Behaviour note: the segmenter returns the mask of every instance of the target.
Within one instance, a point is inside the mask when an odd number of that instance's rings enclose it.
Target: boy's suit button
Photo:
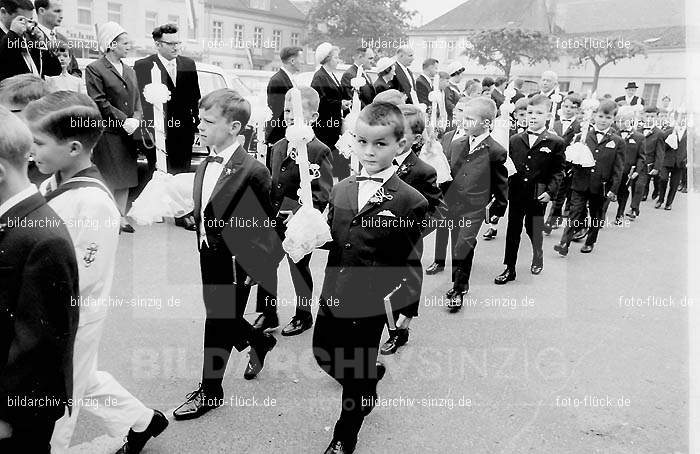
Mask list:
[[[523,181],[526,182],[528,181],[528,178],[524,178]]]
[[[346,248],[344,249],[350,249],[351,247],[351,243],[345,243],[344,247]]]
[[[277,188],[282,188],[282,186],[283,185],[279,184],[278,183]]]
[[[529,155],[526,157],[529,159],[531,159],[531,156]]]
[[[358,223],[358,221],[356,220],[354,220],[350,223],[353,225],[357,225]]]
[[[286,167],[281,167],[281,169],[279,169],[283,172],[286,171]]]

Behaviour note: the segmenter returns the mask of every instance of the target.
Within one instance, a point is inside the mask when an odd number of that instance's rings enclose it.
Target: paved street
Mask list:
[[[530,246],[524,231],[517,280],[503,287],[494,286],[493,278],[501,272],[506,222],[502,219],[496,241],[478,243],[469,295],[460,314],[448,314],[440,298],[450,286],[448,271],[425,278],[421,315],[413,322],[409,344],[394,356],[384,358],[389,372],[378,388],[380,398],[392,399],[366,418],[356,453],[575,453],[636,454],[685,453],[688,415],[687,314],[687,196],[679,193],[673,211],[653,210],[653,201],[643,202],[641,218],[621,227],[605,227],[592,254],[582,255],[574,242],[567,258],[560,257],[551,249],[562,233],[559,229],[545,239],[545,265],[540,277],[529,274]],[[137,227],[136,235],[122,235],[113,294],[115,301],[102,342],[100,368],[113,374],[123,385],[149,406],[171,412],[199,382],[204,313],[194,234],[167,224]],[[281,338],[258,378],[249,382],[242,378],[248,355],[234,352],[223,387],[231,403],[197,420],[171,423],[166,433],[148,443],[145,453],[322,453],[330,440],[340,404],[340,387],[318,368],[311,353],[311,331],[294,338]],[[98,419],[82,413],[70,453],[113,453],[122,441],[105,436]],[[293,290],[285,262],[280,268],[280,322],[286,325],[293,312]],[[316,252],[311,263],[319,293],[327,252]],[[426,238],[424,266],[432,262],[434,234]],[[255,319],[253,300],[247,318]]]

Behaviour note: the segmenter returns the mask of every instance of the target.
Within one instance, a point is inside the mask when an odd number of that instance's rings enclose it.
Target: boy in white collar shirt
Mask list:
[[[80,317],[73,355],[73,412],[57,421],[51,441],[52,452],[59,453],[67,452],[79,413],[83,409],[99,417],[111,437],[122,437],[128,430],[127,441],[119,453],[139,452],[150,438],[157,436],[167,427],[168,421],[161,412],[148,408],[125,389],[107,372],[97,370],[99,345],[108,311],[107,302],[110,298],[118,245],[120,213],[100,173],[91,161],[92,150],[102,134],[101,115],[95,103],[86,95],[68,91],[59,91],[28,104],[23,113],[35,139],[31,153],[39,170],[52,176],[43,182],[40,188],[48,203],[66,223],[72,239],[78,261],[80,293]],[[98,405],[81,407],[78,402],[98,401]]]
[[[611,100],[602,100],[594,115],[596,125],[588,131],[580,133],[586,135],[585,142],[592,152],[595,163],[594,167],[584,167],[575,164],[572,179],[572,189],[571,214],[559,244],[553,247],[561,256],[566,256],[575,231],[583,225],[585,221],[587,210],[590,211],[591,221],[584,246],[580,249],[582,253],[591,253],[597,238],[599,229],[604,221],[603,211],[606,198],[616,202],[618,189],[621,182],[624,163],[625,141],[613,132],[612,127],[614,119],[618,109],[617,103]]]
[[[342,409],[326,454],[353,453],[364,418],[372,411],[377,399],[377,384],[383,375],[384,367],[376,363],[381,335],[387,319],[383,299],[400,284],[405,283],[391,298],[391,302],[407,302],[413,293],[405,287],[411,283],[412,268],[419,267],[422,248],[422,222],[428,210],[428,202],[421,194],[397,176],[392,161],[405,144],[403,115],[397,107],[388,103],[374,102],[361,111],[356,127],[356,150],[363,168],[359,176],[350,176],[333,187],[329,206],[328,221],[333,239],[328,245],[329,253],[313,339],[313,352],[320,367],[342,385]]]

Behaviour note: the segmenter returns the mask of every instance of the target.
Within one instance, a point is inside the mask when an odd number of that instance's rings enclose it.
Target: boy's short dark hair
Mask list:
[[[5,161],[11,165],[15,169],[23,169],[26,173],[27,159],[32,145],[33,139],[31,133],[21,119],[11,112],[4,106],[0,105],[0,159]]]
[[[659,110],[656,106],[650,106],[652,105],[645,107],[644,112],[645,113],[652,113],[656,114],[660,111]]]
[[[245,128],[250,118],[251,110],[250,103],[240,95],[237,91],[226,88],[222,88],[209,93],[200,100],[199,109],[208,110],[214,107],[219,107],[221,110],[221,115],[225,117],[228,122],[232,122],[237,121],[241,123],[241,131]]]
[[[373,102],[365,107],[360,113],[358,119],[371,126],[390,126],[393,128],[392,133],[397,141],[401,140],[404,136],[404,117],[399,108],[393,104],[385,102]]]
[[[401,112],[404,117],[406,122],[409,126],[412,134],[422,134],[425,129],[425,117],[422,110],[415,105],[411,104],[403,104],[398,106]]]
[[[50,88],[47,82],[33,74],[26,73],[13,76],[0,82],[0,105],[4,105],[11,108],[23,109],[29,102],[36,100],[50,93]]]
[[[476,97],[469,100],[467,106],[471,106],[476,107],[483,122],[487,124],[493,124],[496,115],[497,109],[495,102],[491,98],[485,97]]]
[[[300,47],[294,46],[290,47],[285,47],[281,49],[280,54],[280,58],[283,63],[287,62],[292,58],[296,56],[301,52],[304,50]]]
[[[508,80],[507,78],[503,76],[500,76],[495,79],[495,85],[499,87],[500,87],[505,84]]]
[[[155,28],[152,32],[152,36],[154,41],[158,41],[162,38],[164,34],[171,34],[178,33],[179,30],[177,25],[172,23],[161,25]]]
[[[493,78],[486,76],[488,77],[484,77],[481,83],[483,88],[487,88],[492,86],[495,83]]]
[[[552,100],[545,95],[541,94],[537,94],[528,99],[528,106],[545,105],[547,110],[550,110],[552,106]]]
[[[569,101],[573,104],[578,107],[580,107],[583,101],[582,97],[576,93],[574,93],[567,95],[564,99],[564,101],[568,100]]]
[[[439,63],[438,60],[437,60],[433,58],[428,58],[423,62],[422,67],[423,71],[424,70],[433,65]]]
[[[600,112],[604,114],[609,115],[615,116],[618,110],[618,106],[616,102],[612,100],[608,99],[603,99],[596,110],[596,112]]]
[[[514,111],[522,110],[525,109],[526,111],[528,104],[529,106],[529,99],[524,97],[522,97],[517,100],[514,105]]]
[[[65,40],[61,39],[57,39],[56,42],[56,51],[59,52],[66,52],[70,55],[71,53],[70,47],[71,49],[71,47],[69,42]]]
[[[0,8],[4,8],[8,14],[14,14],[20,9],[28,11],[33,11],[35,8],[34,4],[29,0],[0,0]]]
[[[86,151],[92,150],[102,135],[104,127],[99,109],[93,100],[87,95],[71,91],[56,91],[28,104],[23,112],[24,116],[29,123],[37,127],[60,142],[76,140],[81,143]]]

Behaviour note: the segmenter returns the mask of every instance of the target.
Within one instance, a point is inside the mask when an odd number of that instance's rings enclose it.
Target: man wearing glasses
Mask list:
[[[190,166],[194,136],[199,122],[198,107],[200,93],[195,63],[192,59],[180,55],[181,45],[178,27],[174,24],[166,24],[155,28],[152,33],[157,53],[136,61],[134,65],[142,98],[143,118],[141,129],[145,143],[150,145],[150,138],[155,137],[153,125],[153,106],[144,99],[143,94],[143,87],[151,82],[151,72],[154,64],[161,70],[161,82],[167,86],[171,94],[170,101],[166,103],[165,114],[167,165],[168,172],[174,174],[190,171]],[[197,228],[191,215],[176,219],[176,224],[189,230]],[[155,147],[146,151],[150,172],[155,168]]]

